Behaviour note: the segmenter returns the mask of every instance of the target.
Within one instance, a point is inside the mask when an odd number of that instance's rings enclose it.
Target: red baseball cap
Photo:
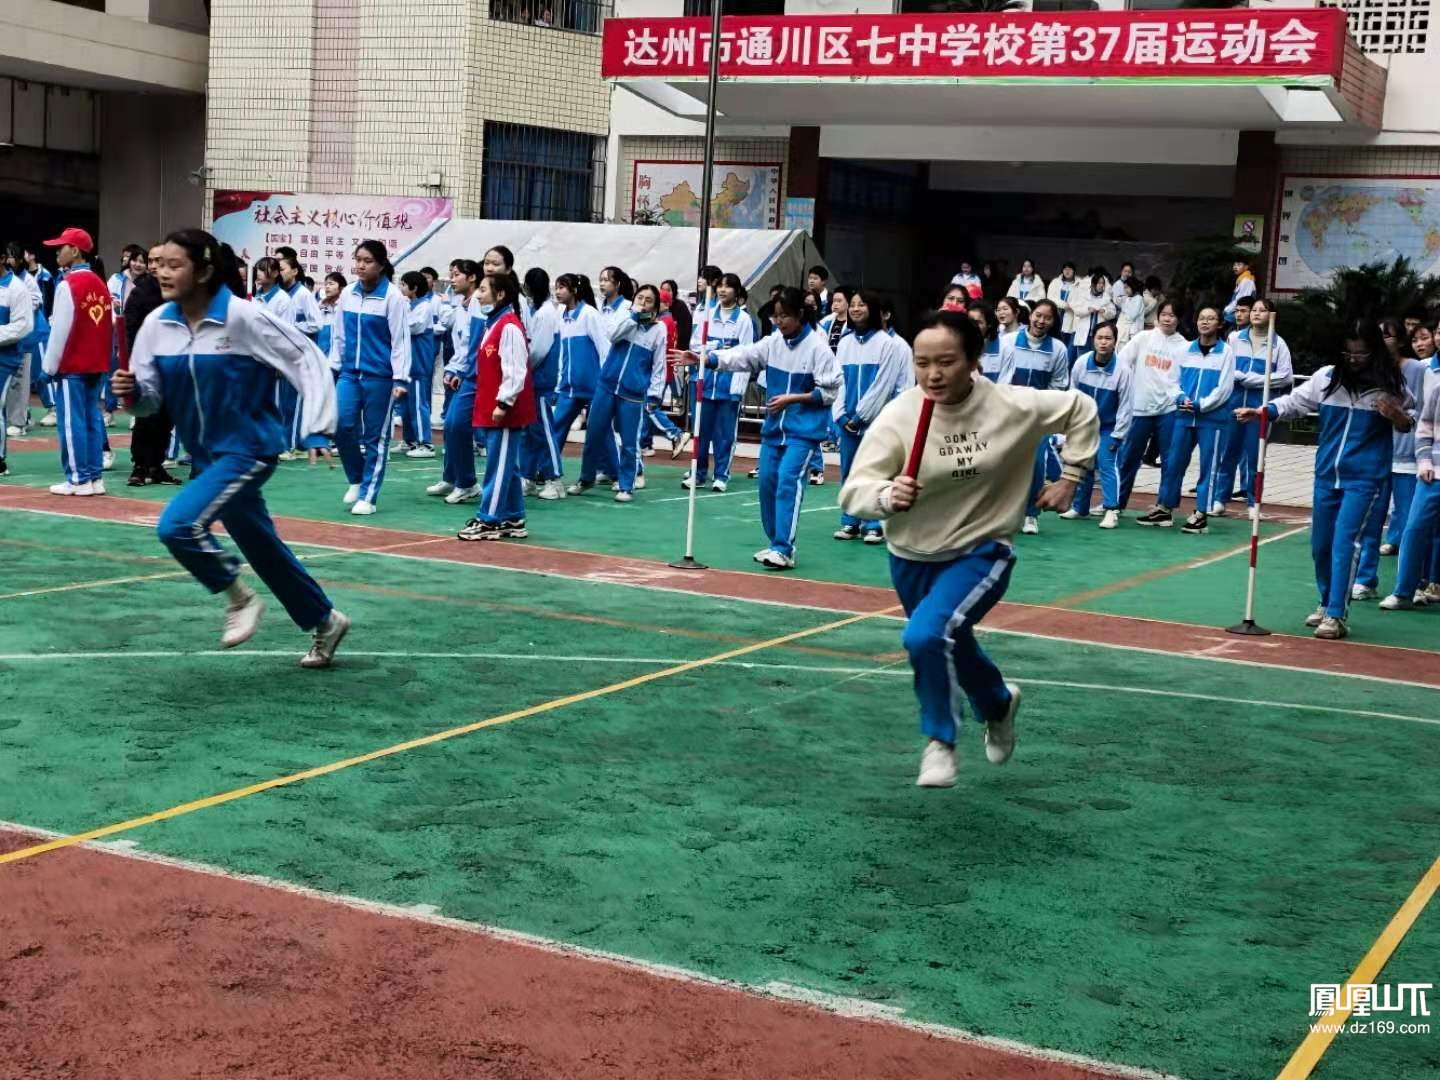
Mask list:
[[[88,254],[94,250],[94,242],[88,231],[75,227],[68,227],[56,238],[44,241],[44,246],[52,248],[71,245]]]

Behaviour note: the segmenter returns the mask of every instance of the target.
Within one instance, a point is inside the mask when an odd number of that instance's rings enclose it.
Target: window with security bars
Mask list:
[[[600,137],[533,126],[487,121],[484,127],[481,216],[490,219],[552,221],[599,222],[603,220],[605,140]]]
[[[613,0],[490,0],[490,17],[496,20],[545,28],[556,28],[598,34],[604,18],[613,16]]]
[[[1336,5],[1346,12],[1350,32],[1364,52],[1375,54],[1420,54],[1426,51],[1432,0],[1342,0]]]
[[[723,15],[748,16],[779,16],[785,14],[785,0],[724,0]],[[684,0],[684,15],[691,17],[709,17],[712,13],[712,6],[710,0]]]

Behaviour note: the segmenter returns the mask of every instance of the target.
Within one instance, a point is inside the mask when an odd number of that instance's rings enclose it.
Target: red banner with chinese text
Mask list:
[[[1337,76],[1343,59],[1346,24],[1344,11],[1330,8],[1257,10],[1243,9],[1126,12],[1039,13],[732,17],[722,20],[720,67],[722,77],[871,79],[960,78],[1125,78]],[[708,73],[711,32],[708,18],[633,18],[605,20],[601,74],[607,78],[704,78]]]

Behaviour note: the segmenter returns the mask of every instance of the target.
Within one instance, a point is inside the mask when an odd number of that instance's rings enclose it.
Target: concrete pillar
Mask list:
[[[1271,284],[1263,280],[1265,268],[1269,265],[1269,257],[1276,223],[1273,219],[1275,212],[1276,188],[1280,173],[1280,150],[1271,131],[1240,131],[1239,136],[1232,199],[1233,214],[1256,214],[1265,216],[1265,227],[1261,251],[1252,266],[1263,290]]]
[[[205,104],[202,98],[173,95],[152,95],[104,93],[100,102],[100,231],[96,239],[107,262],[113,262],[122,246],[131,242],[147,246],[175,229],[200,226],[203,221],[205,182],[195,173],[205,162]]]

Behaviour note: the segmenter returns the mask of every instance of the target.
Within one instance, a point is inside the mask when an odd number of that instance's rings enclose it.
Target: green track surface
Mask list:
[[[1009,676],[1027,683],[1019,752],[1005,769],[986,765],[973,727],[964,732],[962,786],[945,793],[912,787],[920,744],[895,621],[876,619],[745,658],[754,665],[706,668],[129,833],[145,849],[548,936],[761,985],[774,981],[895,1005],[908,1016],[1196,1078],[1272,1076],[1303,1037],[1311,982],[1343,981],[1440,849],[1440,727],[1345,710],[1440,718],[1439,692],[997,634],[985,640]],[[186,578],[2,601],[0,654],[106,651],[106,659],[0,661],[0,818],[65,831],[82,830],[637,675],[668,659],[695,658],[829,621],[826,614],[376,556],[338,555],[313,565],[356,627],[335,670],[305,673],[295,665],[305,641],[275,606],[250,646],[224,655],[147,658],[124,654],[214,649],[219,606]],[[0,555],[6,579],[51,584],[167,569],[145,529],[0,512]],[[1425,1076],[1436,1067],[1437,1036],[1347,1038],[1322,1063],[1322,1080]],[[1382,979],[1432,982],[1440,921],[1428,911]],[[1240,699],[1237,703],[1130,694],[1123,687],[1154,687]],[[438,651],[522,653],[521,660],[422,658]],[[135,560],[96,567],[73,548]]]

